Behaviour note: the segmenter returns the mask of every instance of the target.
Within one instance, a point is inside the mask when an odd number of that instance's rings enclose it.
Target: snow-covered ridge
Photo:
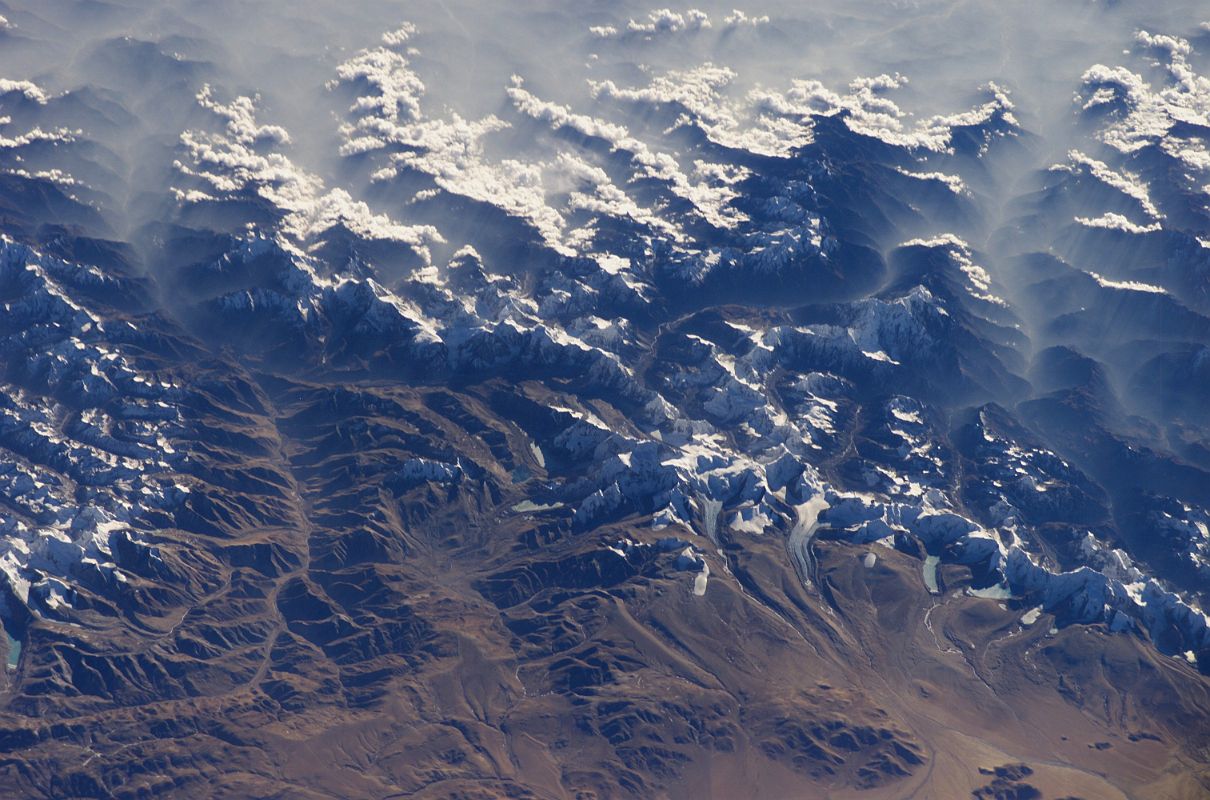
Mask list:
[[[804,77],[785,88],[734,92],[735,71],[712,62],[643,79],[591,81],[577,106],[545,100],[519,75],[502,82],[497,112],[472,120],[434,102],[420,70],[415,27],[406,24],[340,63],[326,89],[341,105],[340,156],[357,180],[323,179],[295,161],[290,131],[262,117],[257,99],[205,87],[195,97],[210,122],[181,134],[176,169],[180,221],[198,225],[246,212],[250,225],[195,233],[223,253],[194,264],[172,251],[165,277],[178,322],[201,344],[259,369],[309,380],[546,382],[561,397],[532,446],[547,479],[522,506],[561,512],[579,532],[621,521],[668,531],[698,590],[708,592],[709,552],[729,538],[780,535],[792,542],[794,568],[809,580],[811,539],[822,534],[861,544],[915,545],[935,559],[969,566],[982,588],[1034,599],[1066,621],[1177,628],[1183,650],[1206,649],[1205,620],[1192,598],[1174,592],[1088,518],[1099,501],[1077,470],[1048,447],[985,424],[971,453],[958,453],[947,418],[954,407],[1025,395],[1027,340],[995,264],[949,227],[979,216],[983,162],[1023,132],[1006,90],[990,84],[972,109],[916,118],[895,102],[906,76],[858,78],[839,91]],[[5,572],[15,596],[41,614],[70,616],[73,588],[93,565],[118,584],[128,579],[111,542],[154,532],[148,518],[190,493],[189,393],[170,363],[159,369],[139,349],[147,322],[96,304],[80,286],[111,277],[6,240],[3,247],[4,353],[15,379],[0,409],[0,442],[13,456],[0,476],[19,512],[6,519]],[[1183,223],[1140,154],[1162,155],[1201,176],[1205,150],[1188,130],[1205,126],[1205,79],[1192,73],[1185,40],[1140,34],[1139,46],[1165,55],[1169,85],[1155,89],[1124,68],[1093,67],[1085,77],[1081,108],[1102,145],[1074,151],[1052,173],[1081,189],[1093,184],[1130,208],[1071,217],[1083,234],[1151,243]],[[403,462],[385,479],[398,493],[433,485],[452,492],[478,478],[471,460],[429,454]],[[1187,299],[1197,276],[1178,281],[1077,268],[1095,289]],[[1204,566],[1205,511],[1184,501],[1161,522],[1185,541],[1182,557]],[[658,11],[625,27],[643,37],[706,30],[704,14]],[[1038,529],[1057,522],[1090,529],[1088,545],[1055,557]],[[16,148],[58,135],[37,129],[1,142]],[[498,145],[506,135],[526,140],[503,158]],[[41,104],[31,88],[15,84],[5,89]],[[625,559],[644,544],[632,541],[614,550]],[[608,405],[616,415],[588,412],[590,401]],[[738,12],[723,24],[751,26]]]
[[[1051,586],[1098,586],[1037,555],[1027,519],[1057,485],[1025,457],[995,504],[998,530],[973,521],[947,480],[950,468],[939,448],[929,406],[907,396],[886,407],[885,450],[897,460],[863,466],[861,486],[833,486],[812,464],[834,446],[849,409],[861,404],[851,384],[889,386],[931,369],[978,373],[1004,346],[985,338],[1014,320],[1006,295],[969,245],[953,234],[908,240],[900,248],[922,282],[837,306],[816,322],[735,322],[733,339],[665,332],[661,346],[676,347],[655,380],[632,369],[647,346],[640,335],[673,291],[705,292],[740,275],[774,280],[839,259],[846,242],[822,210],[834,159],[832,139],[817,143],[817,126],[830,125],[828,136],[868,137],[888,147],[888,169],[911,180],[940,183],[960,204],[972,198],[950,158],[981,157],[1020,128],[1007,93],[990,85],[985,103],[967,112],[913,121],[889,98],[907,79],[896,75],[856,81],[843,94],[800,80],[785,94],[761,92],[739,100],[727,92],[734,73],[715,65],[653,78],[649,86],[629,88],[607,81],[591,84],[595,114],[544,101],[515,76],[505,91],[518,117],[475,120],[433,114],[406,43],[410,31],[343,64],[330,88],[350,97],[344,152],[378,165],[372,180],[389,183],[420,174],[432,183],[409,201],[418,205],[458,197],[493,206],[535,233],[557,266],[520,275],[479,246],[466,246],[443,264],[418,249],[423,261],[389,285],[371,279],[372,264],[325,264],[320,249],[284,253],[284,271],[269,288],[224,297],[223,314],[270,314],[316,342],[331,342],[337,329],[360,354],[400,347],[424,374],[579,374],[632,410],[636,431],[624,435],[580,415],[542,446],[573,462],[599,462],[600,468],[567,484],[560,498],[581,528],[639,513],[659,527],[680,526],[716,540],[721,531],[791,531],[795,504],[819,496],[829,504],[821,523],[859,543],[916,538],[926,551],[972,566],[1007,592],[1044,595],[1048,610],[1072,594]],[[1084,226],[1136,234],[1159,231],[1165,216],[1135,171],[1073,150],[1069,165],[1135,202],[1147,221],[1138,223],[1113,212],[1079,220]],[[674,127],[697,127],[714,147],[690,166],[609,116],[611,107],[640,106],[677,115]],[[1141,604],[1105,579],[1071,620],[1154,619],[1160,605],[1192,609],[1175,594],[1156,587]],[[493,162],[485,144],[501,130],[534,123],[540,125],[533,155]],[[1162,287],[1090,273],[1102,288],[1163,291]],[[769,159],[761,176],[745,163],[716,160],[728,151]],[[298,241],[288,197],[261,195],[287,212],[281,232]],[[250,118],[225,136],[236,146],[264,127]],[[789,375],[784,392],[771,393],[766,377],[775,370]],[[1204,646],[1203,634],[1186,624],[1189,650]],[[639,185],[655,187],[663,203],[633,191]],[[706,247],[697,232],[704,222],[713,233]],[[374,232],[346,224],[358,238]]]
[[[5,386],[0,407],[0,446],[5,454],[0,483],[5,508],[0,513],[0,568],[12,597],[41,614],[68,620],[82,583],[100,592],[131,580],[129,574],[114,561],[112,537],[146,526],[139,519],[147,509],[172,508],[189,489],[177,476],[186,467],[187,455],[175,448],[184,429],[180,404],[186,391],[169,376],[147,368],[128,350],[141,339],[138,327],[81,297],[77,290],[114,280],[91,268],[46,256],[5,238],[0,244],[0,281],[5,299],[0,339],[12,383]]]

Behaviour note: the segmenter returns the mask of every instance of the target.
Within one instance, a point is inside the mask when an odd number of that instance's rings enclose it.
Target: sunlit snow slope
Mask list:
[[[10,658],[0,702],[0,788],[27,797],[811,797],[825,791],[882,797],[1202,797],[1210,788],[1210,402],[1210,29],[1188,4],[1030,3],[1030,19],[964,3],[656,9],[612,3],[485,10],[472,4],[351,2],[339,18],[325,4],[4,2],[0,11],[0,603]]]

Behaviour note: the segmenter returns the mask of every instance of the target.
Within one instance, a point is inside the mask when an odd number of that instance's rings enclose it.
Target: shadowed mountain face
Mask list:
[[[834,46],[794,8],[569,11],[537,3],[508,17],[456,3],[418,6],[409,23],[376,2],[354,2],[335,27],[320,4],[264,10],[9,0],[0,5],[0,599],[8,667],[0,677],[0,793],[6,797],[511,798],[1202,798],[1210,786],[1210,418],[1210,101],[1205,32],[1125,8],[1037,9],[1038,47],[1055,65],[1043,80],[1013,47],[1033,30],[1003,23],[994,44],[960,6],[818,11],[828,30],[852,41],[851,62],[823,62]],[[930,44],[951,66],[886,55],[887,33]],[[1096,20],[1097,42],[1059,47],[1066,29]]]

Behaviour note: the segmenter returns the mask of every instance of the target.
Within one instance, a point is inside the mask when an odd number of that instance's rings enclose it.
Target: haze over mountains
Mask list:
[[[0,0],[0,592],[8,658],[0,701],[0,794],[16,797],[566,798],[683,797],[1204,797],[1210,790],[1210,404],[1210,17],[1197,3],[882,3],[662,9],[626,4],[342,3],[166,3]]]

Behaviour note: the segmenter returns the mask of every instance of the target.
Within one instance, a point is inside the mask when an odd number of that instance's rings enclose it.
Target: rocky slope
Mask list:
[[[1210,460],[1202,395],[1210,322],[1204,175],[1207,81],[1192,71],[1187,40],[1140,33],[1138,51],[1163,57],[1169,83],[1153,88],[1126,67],[1090,67],[1079,101],[1090,149],[1038,170],[999,226],[988,230],[1001,161],[1033,152],[1007,92],[990,85],[970,110],[906,125],[890,97],[900,78],[861,79],[839,94],[809,80],[738,103],[724,92],[730,72],[710,66],[633,87],[594,82],[590,115],[544,99],[514,78],[499,116],[471,120],[436,110],[413,63],[416,31],[407,25],[340,64],[327,89],[344,107],[341,156],[368,186],[363,200],[295,164],[287,130],[263,119],[255,100],[210,88],[205,67],[152,48],[195,107],[173,153],[171,211],[126,234],[112,224],[122,114],[83,91],[52,95],[31,82],[0,82],[3,123],[0,164],[12,203],[0,218],[0,578],[9,662],[0,712],[0,786],[15,797],[336,797],[971,796],[1199,797],[1208,789]],[[506,130],[522,133],[543,158],[494,159],[484,142]],[[120,70],[129,41],[102,63]]]

